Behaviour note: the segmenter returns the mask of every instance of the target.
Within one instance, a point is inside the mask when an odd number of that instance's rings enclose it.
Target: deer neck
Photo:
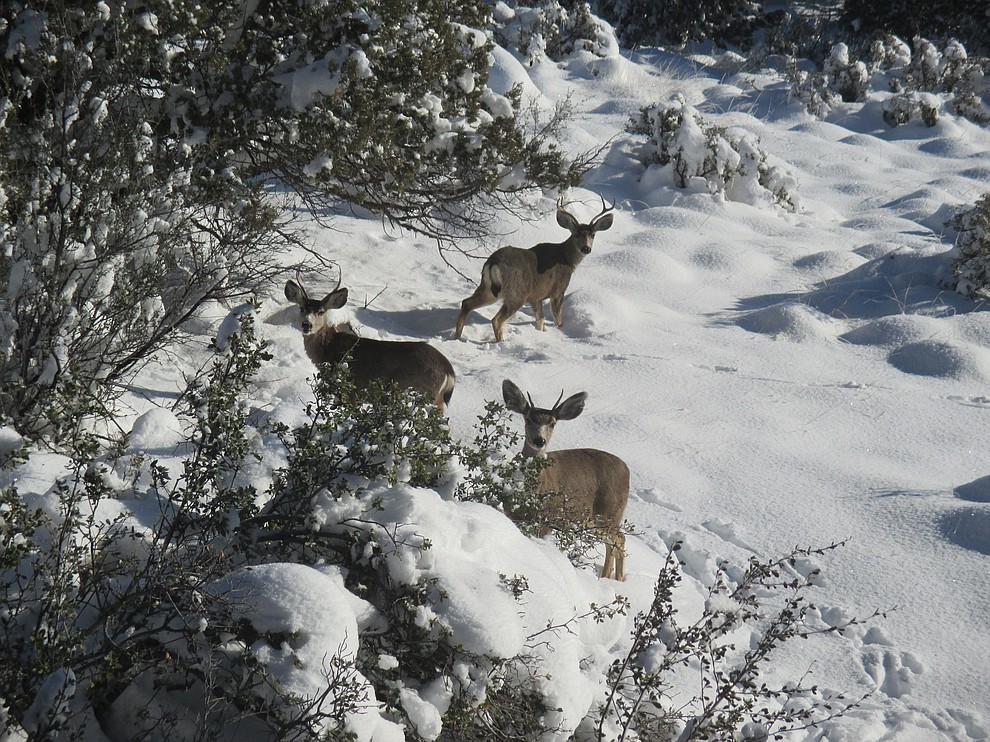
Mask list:
[[[541,450],[531,446],[528,442],[524,442],[522,453],[524,457],[529,458],[537,457],[542,458],[547,458],[547,453],[545,450],[541,452]]]
[[[330,326],[326,326],[316,332],[304,336],[304,348],[308,356],[317,363],[324,363],[328,362],[339,363],[358,340],[357,335],[349,328],[336,329]]]
[[[560,273],[572,274],[584,256],[571,238],[561,243],[544,243],[533,248],[537,258],[537,273],[544,274],[551,270]]]
[[[560,265],[565,267],[572,271],[578,266],[585,256],[581,251],[573,236],[562,243],[558,252]]]

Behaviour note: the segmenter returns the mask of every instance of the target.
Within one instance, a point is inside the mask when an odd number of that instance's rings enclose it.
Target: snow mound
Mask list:
[[[737,324],[747,331],[800,342],[829,339],[833,337],[832,327],[836,321],[804,303],[784,303],[749,312],[737,320]]]
[[[884,205],[888,208],[895,209],[902,218],[906,218],[930,229],[935,233],[940,232],[953,212],[952,197],[942,189],[926,186],[911,193],[897,198]]]
[[[976,479],[971,482],[957,486],[953,492],[956,497],[960,499],[978,503],[985,503],[990,504],[990,475]]]
[[[974,506],[961,508],[943,515],[940,520],[939,530],[943,537],[950,542],[965,549],[990,556],[990,507],[978,507]]]
[[[624,330],[635,331],[642,323],[642,313],[635,302],[627,298],[597,289],[575,291],[569,295],[564,306],[564,323],[560,329],[570,337],[594,339]]]
[[[888,362],[898,370],[915,375],[938,377],[990,379],[990,353],[985,350],[965,347],[954,343],[938,340],[924,340],[906,344],[892,351],[888,357]]]
[[[603,256],[602,262],[613,268],[618,272],[627,276],[662,276],[662,284],[678,283],[683,284],[690,283],[696,280],[696,273],[681,262],[645,242],[635,249],[620,249]],[[650,233],[645,233],[642,237],[647,238]]]
[[[868,322],[842,335],[841,340],[856,345],[884,347],[895,347],[910,343],[920,342],[930,337],[942,327],[937,320],[919,315],[893,315]]]
[[[794,267],[817,275],[832,276],[849,270],[861,264],[865,260],[858,260],[857,256],[847,251],[831,250],[825,250],[804,256],[794,261]]]

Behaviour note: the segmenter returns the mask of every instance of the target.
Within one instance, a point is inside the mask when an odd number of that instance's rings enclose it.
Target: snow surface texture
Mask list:
[[[314,245],[343,267],[354,319],[364,335],[389,339],[426,339],[450,358],[459,374],[448,416],[454,434],[468,439],[487,399],[499,399],[502,380],[509,377],[545,407],[563,391],[590,393],[584,415],[557,427],[553,448],[592,446],[620,454],[633,472],[626,583],[598,580],[592,570],[575,571],[550,542],[525,540],[503,516],[484,506],[447,501],[433,492],[397,493],[385,517],[432,541],[433,547],[405,565],[410,575],[441,576],[452,596],[443,618],[472,650],[511,653],[549,621],[563,621],[622,593],[638,611],[649,605],[656,575],[671,542],[684,541],[683,609],[695,608],[717,562],[782,556],[793,547],[849,540],[833,557],[798,566],[824,571],[813,598],[826,625],[894,608],[885,620],[783,648],[769,682],[796,680],[811,668],[814,683],[852,698],[875,691],[859,708],[806,739],[853,742],[990,738],[990,474],[984,437],[990,422],[990,318],[979,305],[939,287],[952,238],[943,225],[956,206],[972,203],[990,184],[990,131],[946,114],[931,129],[916,121],[891,130],[877,100],[837,105],[824,121],[809,116],[774,76],[725,71],[716,58],[655,53],[628,58],[575,53],[564,63],[520,64],[503,49],[495,55],[497,91],[516,83],[552,102],[570,95],[577,108],[570,139],[575,151],[615,138],[602,165],[570,196],[579,219],[595,215],[599,193],[617,201],[615,222],[575,273],[564,307],[565,326],[537,332],[527,308],[507,325],[505,342],[492,344],[491,306],[471,315],[461,342],[450,339],[461,300],[473,291],[481,261],[447,255],[470,281],[451,272],[430,242],[382,230],[380,220],[341,213],[333,231],[313,227]],[[675,93],[718,126],[743,128],[797,180],[803,211],[727,200],[723,194],[675,188],[668,168],[643,163],[645,137],[624,133],[631,115]],[[254,597],[245,608],[272,629],[304,631],[297,657],[266,658],[300,694],[319,686],[322,654],[353,641],[369,616],[332,569],[270,564],[228,580]],[[573,728],[601,697],[596,675],[627,647],[631,618],[580,626],[547,655],[547,689],[562,729]],[[262,371],[256,403],[288,422],[300,422],[313,370],[279,285],[261,309],[261,329],[276,357]],[[563,239],[549,198],[532,201],[526,222],[505,214],[505,238],[486,247]],[[448,694],[440,687],[405,692],[404,706],[423,737],[435,737]],[[134,421],[136,441],[163,457],[181,439],[169,413],[153,412]],[[360,739],[402,739],[400,727],[368,717],[352,724]],[[527,575],[533,592],[520,608],[499,583],[498,573]],[[158,367],[140,385],[168,394],[181,379]],[[337,275],[303,275],[312,296],[333,286]],[[25,473],[19,486],[46,488],[43,472]]]

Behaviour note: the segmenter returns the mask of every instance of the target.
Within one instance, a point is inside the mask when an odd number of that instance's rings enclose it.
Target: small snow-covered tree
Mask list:
[[[789,58],[783,73],[789,83],[788,94],[789,99],[799,102],[807,112],[816,117],[823,118],[828,115],[841,98],[829,86],[827,77],[819,72],[800,68],[794,58]]]
[[[869,81],[869,74],[865,63],[859,60],[851,59],[848,46],[842,42],[834,46],[829,56],[824,63],[824,71],[831,85],[839,94],[844,101],[858,101],[864,99]]]
[[[0,419],[12,419],[22,433],[57,439],[72,432],[87,414],[100,414],[112,399],[118,384],[205,302],[252,292],[279,272],[275,260],[284,241],[275,210],[259,189],[198,147],[195,132],[173,124],[166,100],[180,84],[168,85],[161,75],[165,55],[177,51],[162,41],[152,14],[113,9],[102,3],[90,12],[60,3],[7,4],[2,9],[7,57],[0,74],[0,320]]]
[[[970,208],[960,210],[947,224],[957,230],[956,249],[953,265],[953,272],[957,280],[956,289],[959,293],[969,296],[985,296],[990,294],[990,194],[985,194]]]

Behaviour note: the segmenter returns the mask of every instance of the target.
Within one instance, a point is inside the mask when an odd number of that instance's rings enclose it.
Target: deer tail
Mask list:
[[[489,259],[485,264],[483,268],[483,280],[488,282],[492,295],[499,298],[502,288],[502,282],[501,273],[498,261]]]

